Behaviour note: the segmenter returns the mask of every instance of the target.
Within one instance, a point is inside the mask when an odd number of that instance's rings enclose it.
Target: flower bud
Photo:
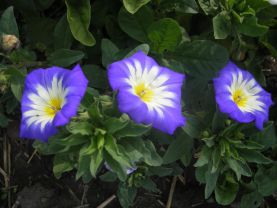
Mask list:
[[[203,137],[206,138],[210,136],[209,132],[208,131],[204,131],[202,134]]]
[[[228,120],[225,121],[225,125],[228,126],[230,126],[232,122],[229,118]]]
[[[3,50],[8,52],[19,47],[20,46],[20,42],[18,38],[14,35],[12,35],[4,34],[3,36],[2,34],[2,39],[1,46]]]

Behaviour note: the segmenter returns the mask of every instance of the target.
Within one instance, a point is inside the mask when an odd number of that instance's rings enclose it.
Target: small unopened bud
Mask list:
[[[269,0],[269,3],[273,5],[277,5],[277,0]]]
[[[3,50],[8,52],[14,49],[16,49],[20,46],[20,42],[18,38],[14,35],[12,35],[4,34],[3,36],[2,34],[2,39],[1,43],[2,43],[1,45]]]
[[[206,138],[210,136],[209,132],[208,131],[204,131],[202,134],[203,137]]]
[[[230,126],[232,122],[232,121],[228,119],[228,120],[225,121],[225,125],[228,126]]]

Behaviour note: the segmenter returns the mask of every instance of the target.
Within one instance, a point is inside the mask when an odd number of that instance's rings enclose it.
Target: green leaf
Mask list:
[[[67,18],[72,34],[76,40],[87,46],[93,46],[96,42],[92,34],[90,33],[89,28],[91,17],[91,9],[90,0],[65,0],[65,1],[67,8]]]
[[[167,11],[168,12],[174,11],[182,13],[188,13],[193,14],[198,13],[198,6],[195,0],[163,0],[162,2],[161,0],[159,7],[163,10]]]
[[[84,57],[84,53],[81,51],[65,49],[59,49],[50,54],[50,55],[47,60],[48,60],[49,64],[54,65],[60,66],[63,67],[67,67],[75,63],[80,60]]]
[[[102,116],[99,106],[100,105],[99,102],[95,102],[93,103],[92,103],[90,107],[88,109],[88,113],[93,122],[93,123],[97,124],[102,123],[103,114]]]
[[[106,71],[99,66],[97,65],[85,65],[81,67],[86,77],[89,81],[89,84],[87,84],[91,87],[101,89],[107,89],[109,85],[108,82],[107,75]]]
[[[111,41],[108,39],[102,39],[101,43],[102,59],[102,65],[106,67],[113,62],[116,61],[116,55],[119,51],[119,50],[115,44]]]
[[[228,205],[232,203],[235,199],[238,191],[239,189],[239,185],[234,179],[231,175],[227,175],[224,182],[221,184],[217,184],[216,188],[215,189],[215,196],[217,203],[221,204],[222,205]]]
[[[105,138],[105,145],[104,147],[107,152],[113,157],[113,159],[120,163],[123,167],[127,168],[131,168],[132,166],[127,157],[119,150],[119,146],[118,146],[115,138],[110,135],[107,135]]]
[[[94,134],[93,133],[93,128],[92,124],[91,124],[88,122],[82,121],[76,122],[72,121],[67,127],[68,131],[72,133],[73,134],[90,135]]]
[[[196,166],[195,173],[195,177],[198,182],[203,184],[206,183],[205,175],[208,170],[208,165],[203,165],[205,166],[197,167]]]
[[[182,63],[185,70],[189,75],[198,77],[203,76],[203,80],[208,80],[214,77],[217,71],[221,69],[225,66],[229,59],[229,55],[227,49],[211,41],[205,40],[197,40],[195,41],[182,43],[175,51],[174,53],[169,53],[171,58]]]
[[[221,148],[218,147],[214,148],[212,155],[212,168],[211,173],[214,173],[218,170],[220,162],[221,162],[221,158],[220,149]]]
[[[117,196],[119,200],[120,204],[123,208],[127,208],[132,207],[133,204],[137,193],[137,189],[134,187],[129,187],[126,185],[122,183],[121,182],[118,188],[117,195]]]
[[[73,165],[72,161],[70,159],[68,154],[56,154],[54,158],[53,167],[53,172],[56,178],[60,178],[62,174],[62,173],[67,172],[72,170],[74,166]]]
[[[257,17],[253,16],[246,16],[248,17],[244,17],[243,22],[236,27],[238,27],[238,31],[243,34],[252,37],[258,37],[263,35],[268,31],[268,27],[264,25],[259,24],[257,21],[258,21]]]
[[[63,138],[55,139],[51,139],[53,138],[49,139],[52,141],[48,143],[51,145],[52,144],[56,144],[65,146],[67,147],[79,145],[87,142],[88,141],[88,137],[85,136],[81,134],[77,134],[76,132],[76,134],[72,134]]]
[[[148,54],[150,50],[150,46],[147,44],[141,44],[139,45],[133,49],[124,56],[124,58],[126,58],[131,56],[139,51],[142,51],[146,54]]]
[[[90,164],[91,156],[89,155],[84,155],[80,153],[82,153],[84,148],[87,148],[84,146],[80,151],[79,156],[77,169],[76,176],[76,180],[77,180],[81,177],[83,177],[83,181],[86,183],[88,183],[92,178],[92,176],[90,172]]]
[[[150,176],[155,175],[160,176],[158,177],[163,177],[171,175],[174,171],[173,168],[164,167],[160,166],[156,166],[158,167],[149,167]]]
[[[104,124],[107,130],[110,134],[113,134],[118,131],[122,129],[128,125],[128,121],[126,120],[124,120],[116,118],[111,118],[107,119],[104,123]]]
[[[24,84],[25,79],[25,75],[22,70],[20,70],[16,68],[9,68],[5,73],[9,75],[9,79],[11,83],[11,89],[15,97],[18,101],[20,101],[22,96]]]
[[[96,151],[92,153],[91,157],[90,166],[90,172],[93,177],[96,177],[97,172],[99,168],[99,167],[103,161],[103,153],[102,149],[100,149],[96,150]]]
[[[144,140],[140,138],[125,138],[120,141],[120,143],[124,148],[125,152],[132,161],[133,162],[138,162],[142,160],[143,161],[147,164],[151,166],[160,166],[162,163],[162,159],[156,151],[155,147],[152,142],[148,140]]]
[[[13,6],[10,6],[4,11],[0,19],[0,36],[1,34],[2,33],[12,35],[19,37],[19,33],[18,28],[15,17],[14,16]]]
[[[266,157],[261,153],[257,151],[254,150],[242,149],[237,151],[239,152],[239,153],[241,157],[245,159],[248,162],[253,162],[259,164],[267,164],[272,162],[272,160]]]
[[[205,174],[205,180],[206,184],[205,189],[205,199],[208,199],[214,190],[216,186],[219,174],[219,172],[217,171],[213,173],[212,174],[210,170],[208,170]]]
[[[267,169],[263,167],[260,167],[255,175],[254,180],[255,183],[257,184],[259,193],[263,195],[264,196],[269,196],[277,191],[277,179],[276,175],[277,171],[277,166],[276,162],[273,166]]]
[[[8,118],[0,112],[0,127],[4,128],[7,127],[8,123]]]
[[[216,15],[213,19],[213,23],[214,35],[215,39],[225,39],[230,34],[231,30],[231,20],[229,16],[226,11],[222,11],[222,12]]]
[[[242,208],[256,208],[260,207],[261,204],[263,200],[263,197],[259,192],[255,191],[247,194],[244,194],[241,199],[240,206]]]
[[[146,140],[145,142],[145,146],[148,152],[144,155],[144,157],[145,163],[146,163],[152,166],[159,166],[161,165],[163,161],[159,154],[158,154],[154,145],[150,140]]]
[[[55,27],[54,32],[54,43],[55,49],[68,49],[71,47],[73,39],[73,37],[70,30],[69,25],[67,21],[65,14],[58,22]]]
[[[141,42],[147,42],[148,38],[147,37],[147,28],[150,26],[154,19],[153,15],[153,11],[147,7],[142,7],[139,11],[134,14],[133,15],[129,13],[123,8],[119,11],[118,20],[118,22],[122,30],[126,33],[132,38]]]
[[[229,158],[227,158],[227,162],[229,166],[235,173],[237,177],[238,181],[240,180],[241,176],[242,175],[250,177],[252,176],[252,174],[251,170],[247,164],[248,163],[243,163],[240,161]]]
[[[150,126],[140,124],[136,124],[133,122],[129,122],[127,126],[126,126],[122,129],[116,132],[116,136],[121,137],[135,137],[140,136],[144,134],[150,130]]]
[[[198,117],[190,114],[185,114],[186,121],[186,125],[185,125],[182,127],[183,131],[187,133],[191,138],[196,138],[201,134],[199,133],[203,130],[203,126],[201,122]]]
[[[264,127],[262,131],[257,131],[257,133],[250,138],[254,140],[254,141],[264,146],[265,149],[267,149],[274,146],[277,142],[277,138],[275,130],[274,123],[272,122],[268,122]]]
[[[219,6],[218,2],[216,1],[218,0],[198,0],[200,6],[206,15],[210,14],[214,14],[217,10]]]
[[[163,158],[163,164],[168,164],[174,162],[179,159],[183,158],[187,166],[190,161],[192,156],[193,139],[186,134],[187,133],[181,132],[183,133],[178,134],[176,139],[170,144]]]
[[[111,168],[117,175],[118,177],[121,181],[125,181],[127,177],[127,172],[126,174],[127,169],[121,165],[121,163],[114,159],[115,158],[106,151],[104,151],[104,158],[107,163]]]
[[[212,128],[213,132],[218,132],[224,129],[225,125],[225,121],[227,120],[228,116],[225,116],[227,115],[222,113],[217,109],[214,115],[212,122]]]
[[[255,149],[260,150],[264,148],[264,146],[256,142],[250,140],[246,140],[248,141],[245,141],[245,143],[237,145],[236,147],[242,149],[255,150],[257,150]]]
[[[27,49],[22,48],[18,48],[18,49],[11,52],[10,56],[9,56],[11,61],[14,63],[18,63],[23,65],[29,62],[37,61],[36,60],[36,54],[34,52]]]
[[[208,146],[203,146],[202,151],[201,149],[200,155],[197,161],[194,165],[194,167],[200,167],[205,165],[208,164],[211,158],[212,151],[211,150],[213,149],[206,147]]]
[[[102,181],[107,182],[115,182],[117,178],[117,176],[114,172],[110,171],[109,171],[105,173],[99,177]]]
[[[178,23],[174,19],[168,18],[163,18],[154,23],[149,27],[147,31],[149,40],[150,40],[151,44],[151,48],[155,51],[159,53],[161,53],[165,50],[174,51],[175,49],[181,41],[182,37],[182,34],[181,29]]]
[[[83,146],[80,151],[79,153],[79,157],[86,156],[84,155],[89,155],[93,154],[96,150],[98,150],[97,140],[99,140],[95,137],[91,137],[90,139],[90,143],[88,144],[83,145]]]
[[[123,0],[123,3],[126,10],[132,14],[136,13],[141,7],[151,1],[152,0]]]
[[[156,183],[152,182],[154,181],[149,178],[145,178],[147,179],[142,180],[141,185],[141,187],[151,192],[152,192],[156,193],[161,192],[157,187]]]

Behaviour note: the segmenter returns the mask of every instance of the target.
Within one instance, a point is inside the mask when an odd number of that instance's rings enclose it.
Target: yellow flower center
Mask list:
[[[140,84],[139,84],[134,87],[135,93],[136,95],[140,97],[140,99],[144,101],[145,102],[151,102],[153,98],[154,95],[153,90],[152,90],[143,83],[142,83]]]
[[[51,117],[54,117],[59,110],[61,110],[62,105],[63,101],[61,98],[51,98],[49,102],[49,106],[46,106],[44,110],[45,110],[46,114]]]
[[[248,96],[243,92],[244,91],[240,89],[236,89],[233,94],[232,96],[233,100],[238,106],[239,107],[245,107],[247,103],[248,99]]]

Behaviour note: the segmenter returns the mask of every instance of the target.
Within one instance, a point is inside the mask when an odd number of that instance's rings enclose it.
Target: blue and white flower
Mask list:
[[[50,137],[57,133],[57,127],[67,124],[70,120],[70,118],[76,115],[78,107],[85,93],[88,82],[83,73],[79,65],[77,65],[73,70],[69,70],[58,67],[53,67],[45,69],[38,69],[33,71],[27,75],[25,82],[24,90],[21,102],[22,120],[21,118],[20,138],[38,139],[43,141],[47,141],[49,137]]]
[[[248,71],[242,70],[233,63],[229,62],[220,72],[218,77],[214,79],[214,85],[216,97],[216,101],[219,107],[220,111],[229,115],[233,119],[239,122],[248,123],[254,121],[258,129],[262,129],[264,122],[268,121],[269,108],[273,103],[271,99],[271,95],[262,88]]]
[[[138,52],[130,57],[114,63],[109,66],[108,71],[108,76],[110,84],[113,90],[118,90],[118,100],[119,110],[124,113],[127,113],[135,122],[139,123],[150,124],[154,127],[169,134],[173,134],[176,128],[185,124],[185,119],[182,114],[181,109],[181,90],[184,78],[185,75],[174,72],[167,68],[158,65],[153,59],[141,52]]]

